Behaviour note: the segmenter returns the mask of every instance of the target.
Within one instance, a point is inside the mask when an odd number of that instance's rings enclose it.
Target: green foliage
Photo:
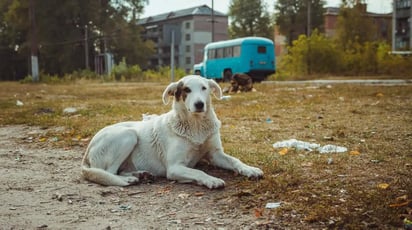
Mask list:
[[[325,74],[330,74],[339,69],[340,55],[336,46],[333,42],[322,34],[315,30],[309,39],[305,35],[301,35],[298,39],[293,42],[293,46],[289,47],[289,53],[280,60],[279,69],[284,69],[287,75],[307,75],[312,73]]]
[[[359,44],[363,44],[367,42],[375,41],[377,34],[377,28],[370,17],[365,17],[366,5],[361,4],[356,0],[345,0],[339,12],[337,23],[336,38],[339,44],[345,49],[359,49]]]
[[[232,0],[230,4],[229,11],[229,16],[231,20],[229,31],[231,37],[234,38],[250,36],[257,36],[269,38],[273,38],[273,25],[270,14],[266,8],[265,3],[261,0]]]
[[[303,34],[307,34],[308,29],[307,27],[308,5],[308,0],[278,0],[275,4],[275,21],[279,28],[280,32],[286,36],[289,45],[292,45],[292,41],[298,39],[299,35]],[[322,29],[324,24],[323,22],[324,18],[323,14],[325,10],[324,7],[325,2],[322,0],[311,0],[310,10],[311,24],[311,30],[316,29]]]
[[[114,54],[115,62],[119,62],[121,57],[126,57],[129,63],[143,65],[147,64],[147,59],[153,51],[153,43],[140,40],[140,28],[136,23],[137,17],[142,13],[143,7],[147,0],[131,0],[119,1],[115,0],[97,1],[61,1],[44,0],[40,1],[33,1],[36,26],[35,31],[37,35],[39,60],[39,69],[48,74],[61,76],[79,69],[85,69],[85,38],[87,33],[89,67],[93,69],[95,54],[107,51]],[[28,74],[27,59],[30,55],[30,42],[33,34],[28,16],[29,6],[29,0],[11,0],[7,1],[0,1],[0,60],[1,58],[0,69],[1,73],[0,80],[16,80]]]
[[[358,75],[384,75],[409,76],[412,71],[412,56],[402,56],[390,54],[390,47],[387,43],[381,42],[365,42],[361,44],[358,42],[350,42],[347,47],[352,47],[345,49],[340,46],[339,41],[326,37],[315,30],[309,38],[302,34],[298,39],[294,41],[292,46],[289,47],[288,54],[281,58],[276,76],[276,79],[297,78],[307,78],[308,75]]]

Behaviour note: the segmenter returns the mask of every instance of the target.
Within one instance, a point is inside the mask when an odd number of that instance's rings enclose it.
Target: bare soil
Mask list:
[[[0,180],[0,223],[1,229],[119,229],[179,229],[183,228],[212,229],[252,228],[257,224],[251,213],[243,213],[239,210],[228,210],[229,199],[220,197],[224,190],[212,190],[190,184],[177,184],[158,177],[153,184],[142,184],[125,188],[115,187],[106,187],[90,183],[81,179],[79,173],[80,163],[84,148],[80,146],[68,149],[58,149],[45,146],[40,146],[32,141],[32,137],[47,131],[35,127],[17,125],[0,127],[0,154],[1,164],[0,171],[1,175]],[[232,176],[230,173],[210,168],[207,172],[227,179]],[[232,186],[229,179],[226,189],[231,189]]]
[[[407,85],[309,84],[256,84],[256,92],[232,95],[228,100],[213,101],[217,114],[222,123],[221,136],[225,151],[247,163],[262,168],[266,176],[262,180],[252,181],[206,164],[199,165],[201,170],[226,180],[226,188],[219,190],[212,190],[192,184],[179,184],[157,177],[154,182],[124,188],[100,186],[80,179],[80,161],[90,139],[103,126],[126,120],[140,120],[143,113],[163,113],[171,108],[162,104],[160,96],[165,87],[164,83],[124,83],[94,84],[88,82],[62,85],[0,83],[0,229],[288,229],[404,229],[404,218],[412,219],[412,85]],[[340,154],[323,154],[293,149],[274,149],[273,143],[292,138],[324,145],[329,144],[348,147],[348,152]],[[265,209],[266,203],[281,202],[281,208]],[[63,112],[66,107],[75,107],[79,111],[73,115]]]

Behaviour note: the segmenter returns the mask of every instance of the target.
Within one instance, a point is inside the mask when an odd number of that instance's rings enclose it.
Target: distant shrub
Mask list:
[[[412,70],[412,56],[407,56],[395,55],[390,53],[390,46],[384,42],[366,42],[362,43],[349,41],[348,48],[339,47],[337,41],[326,37],[315,30],[309,38],[302,34],[297,40],[293,41],[293,45],[288,48],[288,54],[282,57],[277,69],[276,79],[298,78],[307,79],[309,75],[348,75],[352,76],[363,75],[371,75],[411,76]]]

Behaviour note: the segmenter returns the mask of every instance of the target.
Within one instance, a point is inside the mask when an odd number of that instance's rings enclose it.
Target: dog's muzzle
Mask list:
[[[195,112],[204,112],[204,106],[205,108],[204,102],[200,101],[199,101],[194,104],[195,108]]]

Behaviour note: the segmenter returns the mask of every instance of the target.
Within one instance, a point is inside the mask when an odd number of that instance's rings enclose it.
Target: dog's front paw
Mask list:
[[[200,182],[199,184],[208,187],[210,189],[221,188],[225,186],[225,182],[222,179],[213,177],[210,177],[205,180]]]
[[[263,171],[261,169],[254,167],[250,166],[246,166],[239,169],[239,173],[242,175],[246,176],[250,178],[262,178],[263,176]]]

